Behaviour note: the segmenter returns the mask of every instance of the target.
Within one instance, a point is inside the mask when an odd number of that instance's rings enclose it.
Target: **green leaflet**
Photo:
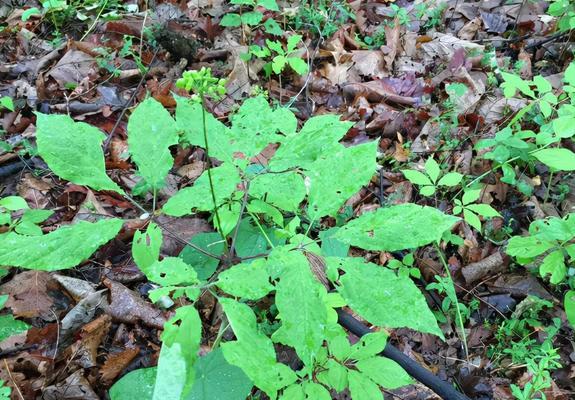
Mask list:
[[[201,211],[210,211],[214,209],[207,169],[195,182],[193,186],[182,189],[169,199],[163,207],[165,213],[172,216],[181,216],[193,213],[194,210]],[[235,166],[230,163],[225,163],[220,166],[211,169],[215,195],[218,206],[235,191],[237,186],[241,181],[239,174]]]
[[[323,155],[336,153],[341,146],[338,142],[354,123],[341,121],[338,115],[321,115],[309,119],[302,128],[299,133],[288,138],[280,147],[270,162],[270,166],[274,171],[282,170],[294,167],[309,169],[313,163]]]
[[[335,238],[345,243],[368,250],[393,251],[417,248],[440,240],[444,232],[450,229],[459,218],[445,214],[435,208],[408,203],[384,208],[380,208],[373,212],[368,212],[346,224],[335,234]]]
[[[398,364],[394,361],[383,357],[377,356],[358,361],[356,364],[356,368],[376,383],[386,389],[395,389],[410,384],[414,382],[410,375]]]
[[[372,263],[366,263],[362,258],[326,258],[326,263],[334,263],[346,273],[340,277],[340,285],[337,289],[352,309],[372,324],[389,328],[408,327],[422,332],[431,333],[443,338],[442,333],[433,314],[426,303],[425,298],[420,291],[409,278],[397,276],[394,272],[386,268],[378,266]]]
[[[124,193],[122,189],[106,175],[104,155],[101,145],[106,136],[97,128],[82,122],[76,122],[67,115],[48,115],[36,112],[37,122],[36,138],[39,153],[53,172],[61,178],[79,185],[85,185],[95,190],[109,190]]]
[[[157,371],[156,366],[151,368],[143,368],[132,371],[125,375],[110,388],[109,393],[111,400],[152,400]]]
[[[297,354],[306,366],[311,366],[326,336],[325,330],[328,323],[328,317],[326,305],[323,299],[327,294],[325,287],[319,283],[313,274],[306,256],[300,252],[284,252],[278,257],[272,257],[269,263],[284,262],[290,266],[282,270],[279,277],[279,281],[276,285],[276,293],[275,302],[279,312],[278,318],[282,323],[280,327],[272,336],[273,340],[290,346],[296,349]],[[290,256],[284,259],[282,256]]]
[[[164,326],[162,337],[163,342],[157,369],[153,400],[179,400],[190,392],[193,384],[195,375],[193,366],[197,358],[201,337],[202,326],[197,310],[192,306],[184,306],[177,309],[175,314]]]
[[[352,399],[355,400],[383,400],[383,396],[381,391],[376,383],[375,383],[364,374],[353,370],[349,370],[348,373],[349,387]]]
[[[194,365],[195,373],[195,380],[191,392],[184,400],[245,400],[252,388],[253,384],[240,368],[229,364],[225,359],[221,349],[217,348],[206,355],[197,359]]]
[[[13,315],[0,315],[0,343],[11,336],[24,332],[30,327],[22,321],[14,319]],[[8,299],[9,295],[0,295],[0,309],[4,307],[4,305]]]
[[[150,222],[145,232],[137,231],[135,232],[132,243],[132,255],[135,262],[139,269],[145,273],[159,258],[163,238],[161,229],[155,223]]]
[[[339,151],[324,155],[310,166],[310,170],[307,174],[310,180],[310,187],[308,212],[311,219],[315,220],[327,215],[334,216],[344,202],[360,190],[362,186],[368,184],[376,169],[376,156],[378,141],[371,142],[347,148],[340,145]]]
[[[186,246],[179,255],[187,264],[192,266],[197,274],[199,280],[208,280],[216,270],[219,263],[219,259],[207,256],[190,246]],[[225,248],[224,243],[220,234],[213,232],[203,232],[195,235],[191,238],[189,242],[215,256],[222,256]]]
[[[195,270],[178,257],[167,257],[162,260],[155,262],[146,268],[141,268],[142,271],[150,281],[157,283],[163,286],[167,286],[186,285],[200,283]]]
[[[348,385],[347,372],[347,368],[342,365],[333,359],[329,359],[323,367],[325,370],[320,371],[317,375],[318,381],[332,388],[338,392],[343,391]]]
[[[72,268],[91,256],[99,247],[115,237],[121,228],[123,220],[113,218],[91,223],[83,221],[63,227],[45,235],[39,236],[25,236],[14,233],[8,233],[0,235],[0,265],[20,267],[29,269],[51,271]]]
[[[256,300],[261,298],[268,294],[273,288],[270,282],[270,278],[267,269],[267,264],[265,259],[257,259],[250,263],[243,263],[233,266],[219,274],[217,284],[219,288],[234,296],[250,300]]]
[[[297,375],[287,366],[276,361],[276,355],[272,341],[266,336],[258,331],[256,317],[250,307],[230,299],[220,298],[220,302],[238,340],[224,343],[220,346],[226,359],[230,364],[240,367],[256,386],[262,390],[273,399],[277,396],[277,391],[297,381]]]
[[[303,200],[306,194],[306,190],[303,177],[295,171],[290,171],[283,173],[266,173],[257,175],[250,183],[249,194],[254,197],[260,199],[265,199],[265,201],[285,211],[292,212],[297,212],[300,204]]]
[[[133,160],[138,167],[138,173],[145,181],[146,186],[154,190],[163,186],[166,177],[173,164],[173,160],[169,147],[179,142],[178,138],[176,124],[170,114],[159,102],[152,98],[148,98],[138,105],[130,117],[127,128],[129,151]]]

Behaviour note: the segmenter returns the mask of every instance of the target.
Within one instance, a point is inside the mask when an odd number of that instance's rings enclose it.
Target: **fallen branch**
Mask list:
[[[467,396],[459,392],[450,384],[440,379],[435,375],[407,356],[388,342],[381,355],[390,359],[396,362],[412,377],[432,390],[444,400],[470,400]],[[369,328],[349,314],[338,308],[338,323],[355,335],[360,337],[371,332]]]

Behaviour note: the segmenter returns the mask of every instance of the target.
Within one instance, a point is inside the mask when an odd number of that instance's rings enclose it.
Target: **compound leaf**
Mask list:
[[[272,398],[276,397],[277,391],[297,381],[297,375],[286,365],[277,362],[275,350],[272,341],[266,336],[258,331],[256,317],[249,306],[230,299],[220,298],[220,302],[236,336],[237,340],[224,343],[221,346],[224,356],[230,364],[240,367],[256,386],[262,390]]]
[[[267,269],[266,261],[263,259],[257,259],[250,263],[242,263],[234,266],[226,270],[219,274],[217,283],[218,287],[227,293],[235,296],[250,300],[256,300],[261,298],[268,294],[273,288],[269,280],[270,278]]]
[[[99,129],[82,122],[76,122],[67,115],[48,115],[36,112],[37,122],[36,138],[39,153],[53,172],[61,178],[79,185],[85,185],[95,190],[109,190],[124,193],[122,189],[106,175],[105,167],[104,154],[101,146],[105,136]]]
[[[39,236],[26,236],[13,233],[0,234],[0,265],[19,267],[37,270],[51,271],[72,268],[91,256],[99,247],[115,237],[121,228],[123,221],[119,219],[107,219],[92,223],[84,221],[63,227],[45,235]]]
[[[344,226],[333,236],[345,243],[368,250],[395,251],[420,247],[440,240],[444,232],[451,228],[459,218],[445,214],[434,208],[409,203],[379,209],[373,212],[367,212]]]
[[[173,164],[173,160],[169,147],[178,142],[176,123],[167,110],[159,102],[152,98],[148,98],[138,105],[132,114],[128,123],[128,139],[129,151],[133,160],[138,167],[138,174],[144,179],[147,186],[155,190],[162,186],[167,175]]]

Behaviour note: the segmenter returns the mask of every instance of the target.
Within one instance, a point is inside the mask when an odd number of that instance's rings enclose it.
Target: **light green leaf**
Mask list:
[[[51,271],[72,268],[91,256],[99,247],[115,237],[121,228],[123,221],[119,219],[108,219],[92,223],[82,221],[75,224],[63,227],[42,236],[26,236],[10,233],[0,235],[0,265],[20,267],[29,269]]]
[[[234,229],[238,223],[240,218],[241,204],[238,201],[234,202],[222,204],[218,209],[217,217],[214,213],[212,222],[217,231],[220,232],[223,237],[227,237]]]
[[[322,386],[318,384],[313,382],[308,381],[303,383],[305,395],[307,399],[320,400],[331,400],[332,397],[327,389]]]
[[[280,395],[280,400],[306,400],[304,390],[302,385],[296,383],[287,387],[283,392],[281,396]]]
[[[19,196],[8,196],[0,199],[0,208],[4,208],[6,210],[11,211],[15,211],[23,209],[30,209],[25,199]]]
[[[433,157],[429,157],[425,164],[425,169],[430,178],[434,185],[436,183],[441,171],[439,166],[437,162],[435,161]]]
[[[540,75],[538,75],[533,78],[533,83],[535,84],[540,95],[551,91],[552,90],[552,86],[549,81]]]
[[[462,203],[463,205],[467,205],[474,202],[478,200],[481,194],[481,189],[473,189],[465,191],[465,192],[462,198]]]
[[[373,381],[379,385],[386,389],[394,389],[414,383],[414,381],[406,371],[398,364],[394,361],[383,357],[374,357],[362,360],[361,360],[356,363],[356,367]]]
[[[257,5],[265,8],[272,11],[279,11],[279,8],[276,2],[276,0],[258,0],[257,3]]]
[[[414,170],[403,170],[401,171],[408,180],[412,183],[418,185],[433,185],[433,184],[428,176],[418,171]]]
[[[287,43],[287,49],[288,53],[293,51],[296,49],[298,42],[299,44],[302,40],[302,36],[297,34],[296,34],[289,37]]]
[[[341,285],[337,289],[352,309],[369,322],[375,325],[392,328],[407,327],[423,332],[432,333],[442,338],[444,337],[433,314],[429,308],[424,296],[409,278],[397,276],[393,271],[370,263],[365,263],[364,259],[354,258],[345,258],[339,259],[329,258],[325,261],[339,263],[339,268],[344,270],[345,274],[339,278]]]
[[[172,216],[182,216],[188,214],[192,214],[194,210],[201,211],[212,211],[214,208],[209,181],[208,170],[206,170],[195,182],[193,186],[182,189],[170,198],[163,208],[165,213]],[[232,163],[224,163],[218,167],[212,168],[211,172],[215,195],[218,206],[235,191],[237,186],[241,181],[240,177],[236,168]]]
[[[253,384],[240,368],[229,364],[225,359],[221,349],[217,348],[209,353],[205,356],[199,358],[194,365],[195,373],[195,380],[191,392],[184,400],[245,400],[252,388]]]
[[[247,205],[247,209],[249,213],[256,214],[260,214],[267,215],[277,226],[283,227],[284,223],[283,216],[279,210],[273,206],[263,201],[258,199],[254,199]]]
[[[369,379],[366,375],[359,372],[352,370],[348,370],[349,389],[353,400],[383,400],[383,396],[381,391],[376,383]]]
[[[533,153],[534,157],[541,162],[551,168],[558,171],[571,171],[575,170],[575,153],[567,149],[563,148],[547,148]]]
[[[26,331],[30,326],[22,321],[17,320],[11,315],[0,315],[0,342],[1,342],[10,337],[21,333]]]
[[[295,348],[299,357],[307,366],[311,366],[323,342],[326,338],[325,330],[328,322],[327,308],[324,299],[327,294],[325,287],[319,283],[313,274],[306,256],[300,252],[284,252],[276,259],[270,260],[270,263],[289,263],[289,268],[282,269],[276,288],[275,302],[279,313],[278,318],[282,323],[280,327],[272,336],[273,340]]]
[[[151,368],[142,368],[132,371],[125,375],[110,388],[109,393],[111,400],[152,400],[156,377],[157,371],[156,366]]]
[[[15,227],[14,229],[16,233],[23,235],[36,236],[41,236],[43,233],[42,229],[38,226],[31,222],[27,221],[20,221]]]
[[[571,62],[567,69],[565,70],[564,77],[564,81],[572,86],[575,86],[575,63]]]
[[[22,216],[21,220],[37,224],[44,222],[47,219],[55,213],[51,210],[31,209],[27,209]]]
[[[309,198],[308,213],[311,219],[316,220],[327,215],[334,216],[344,202],[360,190],[363,186],[368,184],[376,171],[377,163],[376,164],[377,141],[346,148],[341,145],[339,151],[325,155],[325,157],[313,163],[308,174],[309,180]]]
[[[230,299],[220,298],[220,302],[238,340],[224,343],[221,346],[225,358],[230,364],[240,367],[243,371],[254,383],[259,388],[272,398],[276,397],[277,391],[297,381],[297,375],[287,366],[276,361],[276,354],[272,341],[263,334],[258,331],[256,318],[254,313],[248,305],[242,304]]]
[[[554,246],[554,243],[549,241],[543,241],[536,237],[529,237],[513,236],[508,242],[506,253],[514,257],[531,258],[539,255],[550,249]]]
[[[141,271],[146,272],[159,259],[160,251],[163,239],[162,232],[158,225],[152,222],[150,222],[145,232],[140,231],[136,231],[132,243],[132,254],[134,261]]]
[[[445,174],[438,182],[438,185],[451,187],[459,185],[463,177],[463,175],[459,173],[455,172]]]
[[[241,25],[242,21],[241,17],[239,14],[233,13],[228,13],[224,15],[219,24],[224,27],[238,27]]]
[[[347,257],[350,246],[335,238],[334,237],[335,233],[340,229],[335,227],[318,233],[321,240],[321,251],[322,255],[326,257],[330,256],[339,257]]]
[[[153,396],[153,400],[179,400],[190,392],[195,378],[194,364],[196,360],[201,339],[202,325],[198,312],[193,306],[184,306],[176,309],[175,315],[165,323],[162,338],[163,342],[158,363],[155,387]]]
[[[308,70],[308,64],[302,59],[298,57],[289,57],[288,56],[287,61],[291,68],[299,75],[304,75]]]
[[[309,169],[316,160],[329,155],[335,151],[339,150],[341,146],[338,142],[354,123],[347,121],[340,121],[340,116],[329,114],[311,117],[305,124],[299,133],[288,138],[280,147],[270,162],[270,168],[275,171],[285,170],[294,167]]]
[[[241,22],[247,25],[249,25],[253,26],[259,24],[263,18],[263,14],[261,12],[255,11],[250,11],[252,12],[243,13],[241,16]]]
[[[82,122],[76,122],[66,115],[48,115],[36,112],[37,120],[36,141],[40,155],[56,175],[75,184],[88,186],[95,190],[109,190],[123,193],[122,189],[106,175],[104,156],[101,145],[106,136],[95,127]]]
[[[281,27],[274,19],[270,18],[268,18],[264,23],[264,28],[266,33],[277,36],[281,36],[283,35],[283,31]]]
[[[501,217],[501,216],[498,211],[494,209],[494,208],[487,204],[470,204],[466,206],[466,208],[484,217]]]
[[[551,284],[558,284],[562,282],[565,278],[567,274],[567,268],[565,264],[564,256],[561,250],[556,250],[547,255],[540,266],[539,271],[542,278],[549,274],[551,275],[550,280]]]
[[[319,382],[332,388],[337,392],[343,391],[348,385],[347,372],[347,368],[336,361],[332,359],[328,359],[325,365],[321,367],[326,369],[320,371],[317,375],[317,379]]]
[[[348,358],[352,351],[352,347],[348,339],[346,334],[341,334],[336,336],[328,341],[328,348],[331,355],[340,361],[344,362]]]
[[[393,251],[417,248],[440,240],[444,232],[450,229],[459,218],[444,214],[435,208],[415,205],[416,204],[404,204],[379,209],[373,212],[368,212],[344,226],[335,234],[335,238],[345,243],[368,250]]]
[[[481,228],[482,228],[481,222],[479,218],[476,214],[469,210],[465,208],[463,211],[464,219],[467,223],[478,231],[481,232]]]
[[[156,261],[147,268],[140,267],[142,271],[150,281],[157,283],[163,286],[184,286],[192,284],[196,284],[200,282],[194,269],[178,257],[167,257],[160,261]]]
[[[31,17],[35,15],[42,15],[41,11],[36,7],[32,7],[32,8],[27,9],[22,13],[21,18],[22,21],[25,22]]]
[[[572,328],[575,327],[575,290],[570,290],[565,293],[564,304],[565,312],[567,316],[567,320],[568,320]]]
[[[282,71],[287,61],[286,57],[283,55],[276,55],[272,60],[272,69],[275,73],[279,75]]]
[[[383,331],[369,333],[361,337],[359,341],[353,345],[347,359],[361,360],[374,357],[383,351],[387,344],[388,335]]]
[[[261,199],[265,199],[265,201],[285,211],[292,212],[297,212],[300,204],[303,200],[306,194],[306,189],[304,184],[304,180],[301,175],[294,171],[287,171],[289,172],[275,174],[273,173],[266,173],[257,175],[250,183],[249,194],[254,197]]]
[[[138,173],[145,181],[148,186],[154,190],[163,186],[166,177],[173,164],[173,159],[169,147],[179,142],[175,121],[161,103],[152,98],[148,98],[138,105],[131,115],[127,126],[129,151],[133,160],[138,167]]]
[[[436,191],[436,187],[434,186],[424,186],[420,188],[420,194],[427,197],[432,196]]]
[[[186,246],[178,256],[183,259],[185,263],[191,266],[197,273],[198,279],[203,280],[210,278],[215,271],[219,263],[219,259],[207,256],[190,246]],[[200,233],[193,236],[189,241],[192,244],[199,247],[207,252],[216,256],[220,256],[224,254],[225,245],[220,234],[213,232],[207,233]]]
[[[557,118],[553,120],[552,125],[553,125],[553,129],[556,135],[561,138],[572,138],[575,134],[575,116],[571,115],[563,116]]]
[[[262,298],[274,289],[269,280],[270,278],[267,269],[267,264],[265,259],[257,259],[250,263],[242,263],[234,266],[226,270],[219,274],[217,283],[218,287],[227,293],[234,296],[250,300],[256,300]]]

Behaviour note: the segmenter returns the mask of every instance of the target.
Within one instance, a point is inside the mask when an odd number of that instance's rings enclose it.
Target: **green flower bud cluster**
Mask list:
[[[202,67],[200,70],[196,70],[186,71],[182,74],[182,78],[178,79],[176,83],[176,87],[185,89],[186,91],[195,93],[199,98],[208,97],[218,100],[224,96],[226,92],[225,83],[226,85],[226,79],[222,79],[212,76],[211,68]]]

